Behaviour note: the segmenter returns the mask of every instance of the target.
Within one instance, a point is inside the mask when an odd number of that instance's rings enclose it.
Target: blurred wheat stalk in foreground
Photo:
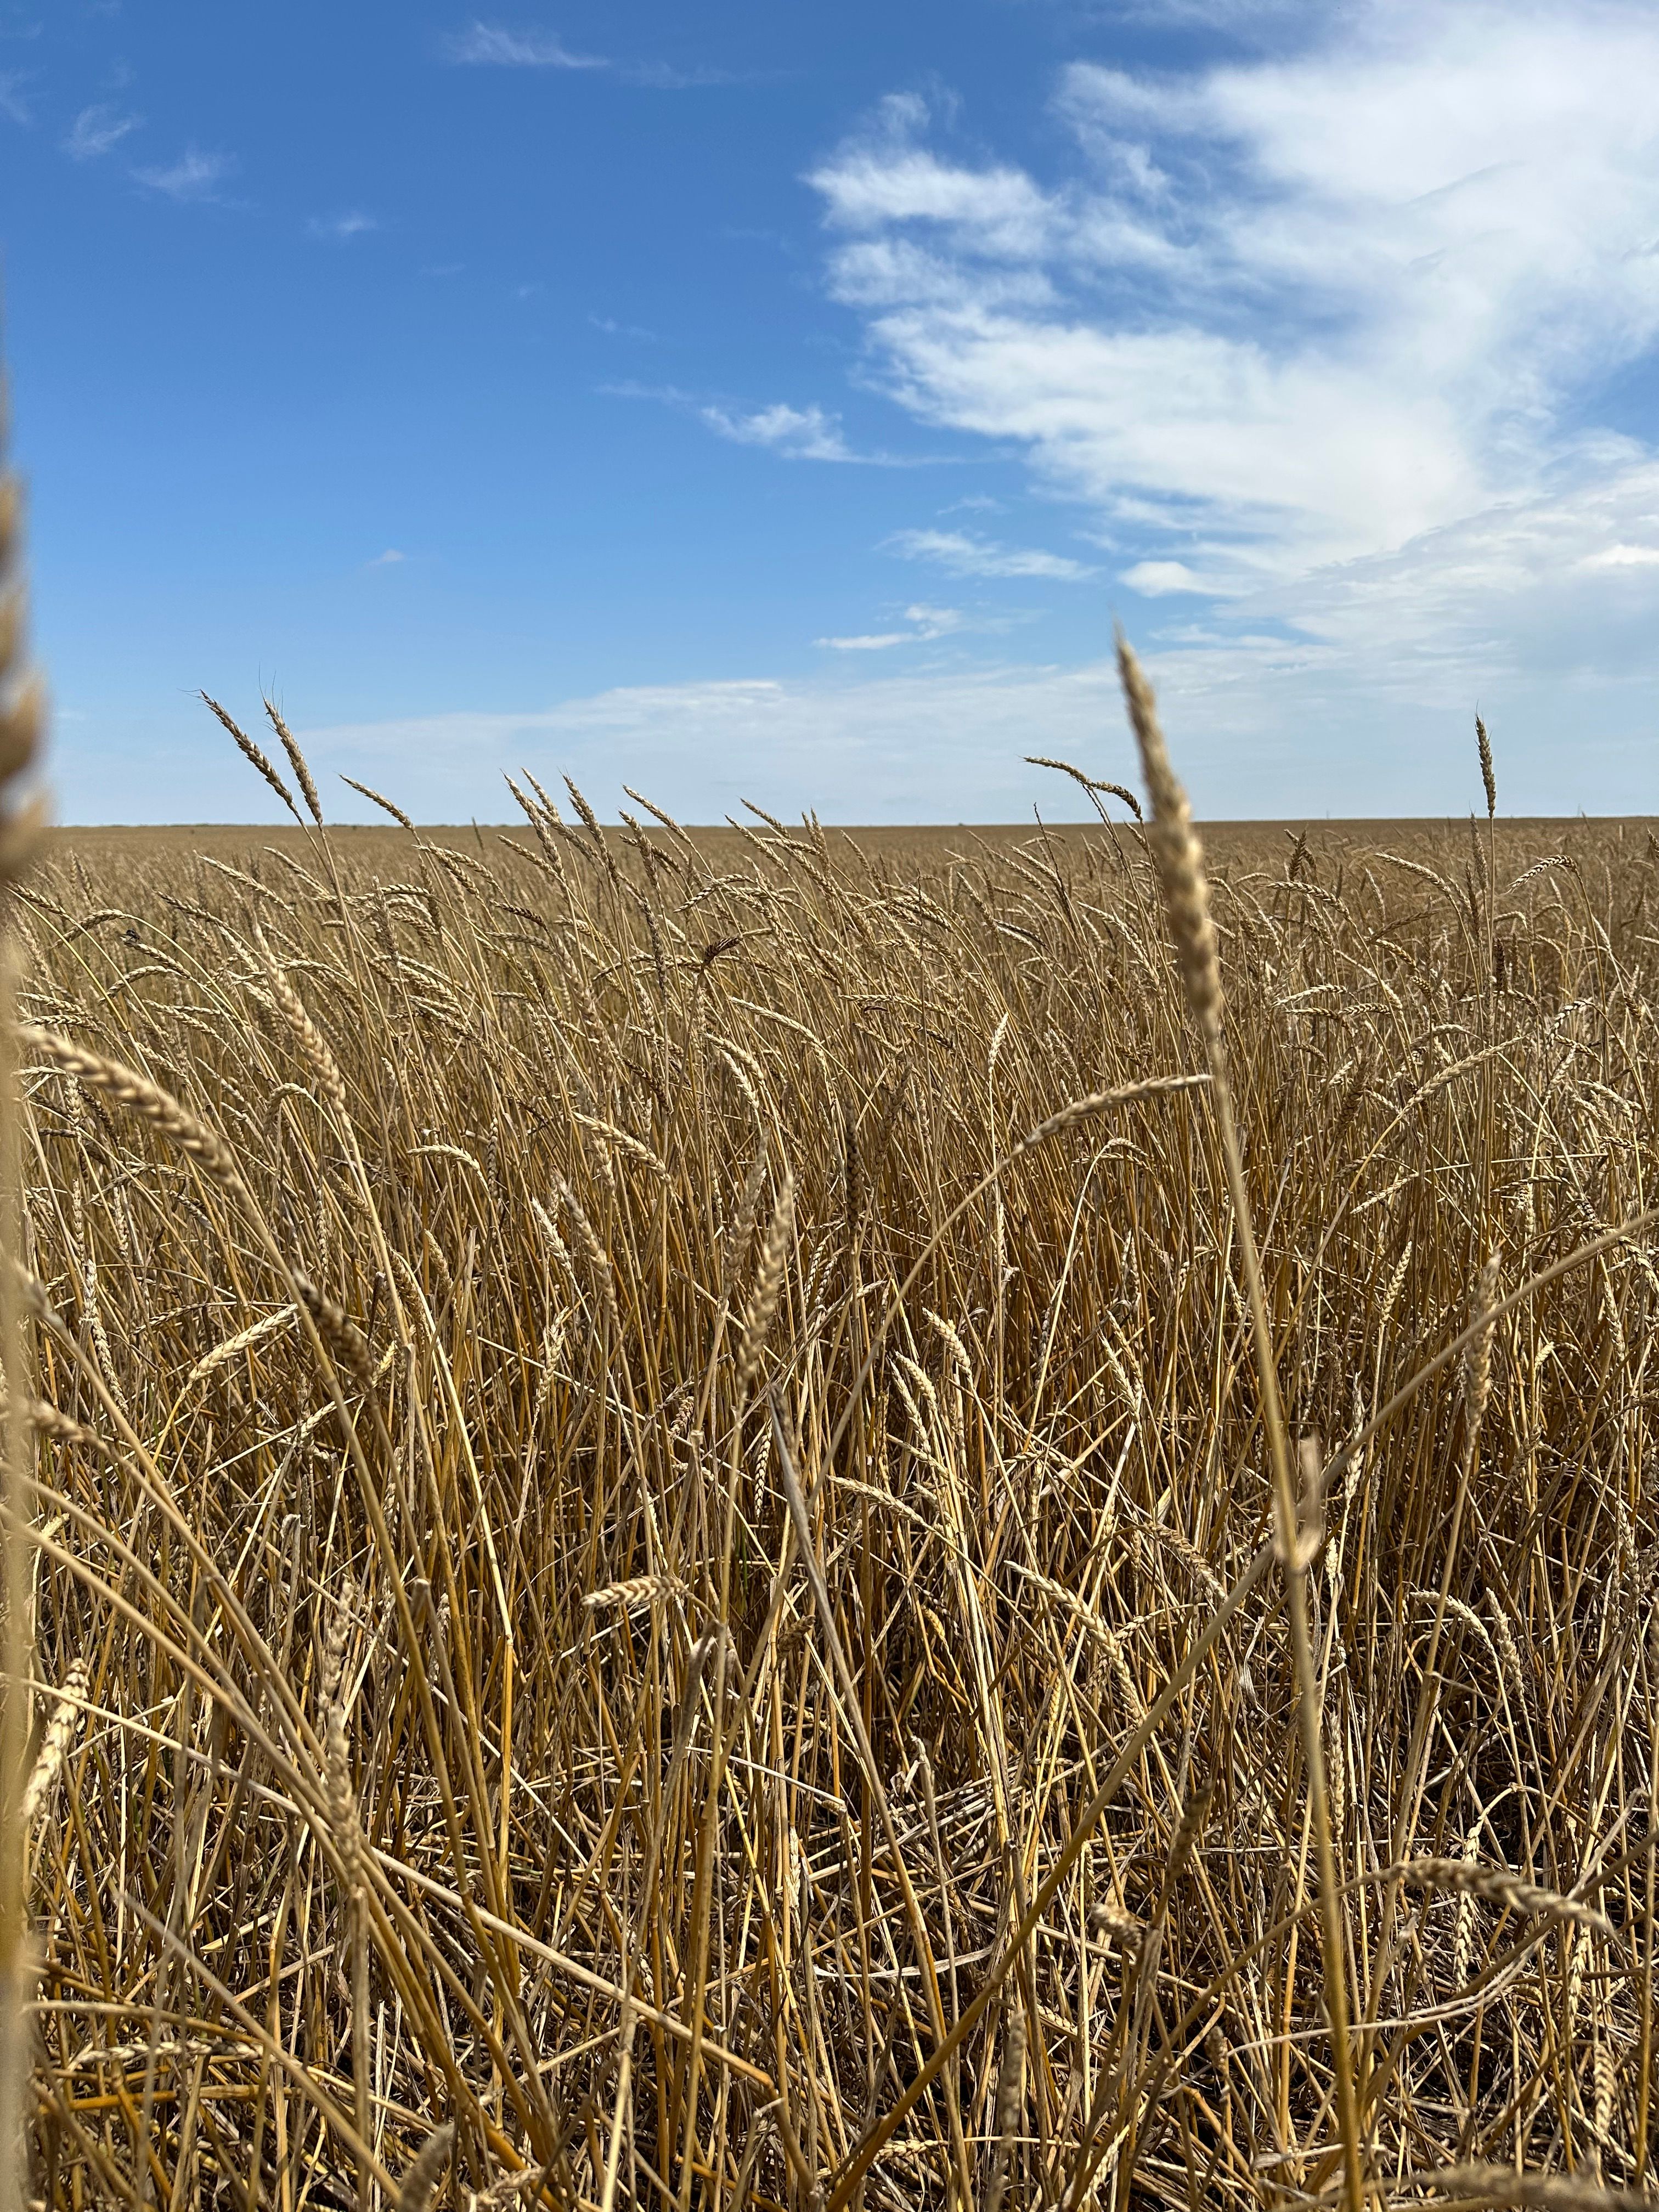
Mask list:
[[[1645,2203],[1651,2184],[1659,1547],[1650,1453],[1655,1023],[1643,986],[1656,854],[1582,827],[1560,851],[1522,850],[1498,821],[1490,741],[1480,836],[1204,868],[1139,672],[1124,661],[1151,818],[1103,817],[1097,835],[936,844],[904,866],[762,814],[722,843],[514,787],[526,830],[459,844],[403,827],[396,848],[329,832],[311,769],[273,708],[274,755],[215,708],[301,827],[234,862],[158,848],[88,872],[71,843],[20,888],[23,1357],[6,1345],[14,1469],[13,1673],[32,1620],[34,1718],[14,1747],[7,1860],[36,1926],[27,2192],[46,2204],[885,2206]]]

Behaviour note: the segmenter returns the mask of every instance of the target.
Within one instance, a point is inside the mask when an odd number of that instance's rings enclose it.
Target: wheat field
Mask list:
[[[714,836],[684,831],[630,796],[624,829],[599,830],[580,794],[523,785],[516,832],[332,831],[296,744],[241,744],[295,808],[287,833],[60,835],[15,892],[21,1204],[17,1588],[35,1678],[27,1749],[27,2197],[47,2206],[811,2208],[1629,2204],[1652,2190],[1659,1556],[1651,1454],[1656,1024],[1645,992],[1659,847],[1644,825],[1492,822],[1470,743],[1473,822],[1436,830],[1233,830],[1212,840],[1207,892],[1155,745],[1148,829],[1103,785],[1094,829],[863,839],[761,815]]]

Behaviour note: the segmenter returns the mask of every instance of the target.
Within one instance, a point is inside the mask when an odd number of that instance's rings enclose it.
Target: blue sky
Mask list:
[[[502,769],[573,774],[607,812],[629,781],[690,820],[717,820],[744,798],[835,820],[1004,820],[1074,810],[1024,753],[1060,753],[1118,777],[1130,759],[1109,668],[1115,617],[1145,649],[1199,811],[1213,816],[1450,812],[1479,802],[1470,726],[1477,701],[1492,727],[1507,811],[1659,811],[1659,14],[1595,0],[1273,5],[1253,0],[906,0],[906,5],[518,5],[0,0],[0,215],[15,453],[30,481],[36,639],[55,693],[57,804],[65,820],[262,819],[267,801],[193,695],[205,687],[246,721],[271,689],[349,819],[366,811],[334,772],[375,783],[425,819],[502,818]]]

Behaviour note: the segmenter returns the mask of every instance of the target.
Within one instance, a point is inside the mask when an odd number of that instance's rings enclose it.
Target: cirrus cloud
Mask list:
[[[736,413],[717,405],[705,404],[698,410],[702,420],[721,436],[733,442],[763,447],[785,458],[841,462],[859,459],[848,447],[838,422],[815,404],[802,410],[780,403],[747,414]]]
[[[448,58],[460,64],[523,68],[549,68],[574,70],[606,70],[611,65],[605,58],[572,52],[554,33],[538,31],[518,31],[475,20],[466,30],[448,41]]]
[[[140,184],[178,202],[209,202],[219,198],[219,188],[233,172],[235,165],[230,157],[218,153],[204,153],[191,147],[174,162],[163,167],[137,168],[132,173]]]
[[[64,151],[76,161],[94,160],[107,153],[143,124],[141,116],[125,114],[107,104],[86,106],[77,114],[63,143]]]
[[[1010,579],[1030,578],[1070,581],[1083,581],[1096,573],[1093,568],[1071,557],[1035,549],[1010,547],[963,532],[917,528],[900,531],[884,541],[884,549],[907,558],[931,562],[959,576]]]

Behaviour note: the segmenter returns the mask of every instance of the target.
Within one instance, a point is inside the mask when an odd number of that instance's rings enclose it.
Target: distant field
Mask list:
[[[1469,820],[1410,817],[1394,820],[1211,823],[1200,825],[1213,866],[1221,869],[1278,868],[1302,836],[1313,856],[1334,864],[1382,849],[1462,866],[1470,851]],[[1050,847],[1078,860],[1104,845],[1109,834],[1099,823],[1027,824],[824,827],[832,850],[855,864],[859,854],[885,865],[938,868],[955,855],[1003,854],[1040,836]],[[180,825],[163,828],[64,828],[52,833],[53,850],[78,856],[90,868],[198,853],[234,861],[270,848],[301,856],[313,843],[313,833],[294,825]],[[1505,819],[1497,826],[1496,846],[1500,865],[1517,869],[1545,852],[1564,853],[1601,864],[1643,855],[1649,835],[1659,835],[1659,817],[1589,817]],[[343,863],[372,872],[395,869],[407,849],[407,834],[390,824],[331,827],[328,834]],[[501,852],[503,837],[528,848],[534,836],[520,823],[422,826],[421,836],[437,845],[488,859]],[[693,841],[714,865],[729,865],[744,851],[744,837],[727,826],[693,828]],[[626,848],[623,831],[612,830],[619,856]],[[1133,828],[1126,811],[1113,805],[1126,830]],[[664,835],[648,821],[644,826],[655,839]],[[750,832],[765,834],[765,824],[757,820]]]
[[[726,830],[596,839],[580,828],[62,830],[22,896],[25,1152],[38,1461],[38,1766],[29,1869],[43,1960],[32,2142],[40,2201],[189,2207],[526,2204],[848,2212],[1334,2204],[1351,2156],[1395,2204],[1610,2203],[1652,2174],[1659,1698],[1659,1499],[1654,1488],[1659,1042],[1650,998],[1659,846],[1650,821],[1505,822],[1209,825],[1237,1163],[1206,1049],[1195,905],[1124,829]]]

